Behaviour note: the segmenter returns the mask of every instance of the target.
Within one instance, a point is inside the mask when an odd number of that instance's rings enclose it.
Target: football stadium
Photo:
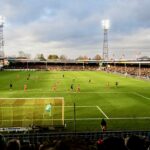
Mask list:
[[[150,150],[150,66],[149,23],[140,20],[146,16],[147,3],[143,2],[143,14],[134,15],[135,18],[129,19],[130,14],[134,14],[139,8],[132,2],[132,8],[126,6],[125,2],[119,2],[115,5],[113,0],[112,3],[95,1],[86,3],[78,2],[71,4],[63,0],[62,3],[43,0],[43,2],[31,0],[31,4],[24,2],[18,3],[14,0],[14,3],[6,2],[0,2],[0,150],[83,150]],[[97,20],[101,20],[101,29],[99,30],[98,24]],[[110,9],[115,7],[115,11]],[[124,14],[121,9],[125,10]]]
[[[74,117],[76,117],[76,131],[100,131],[100,122],[102,118],[106,119],[108,124],[108,130],[149,130],[150,116],[149,108],[150,100],[150,95],[149,91],[150,85],[149,81],[138,78],[134,78],[131,76],[127,76],[110,72],[98,71],[34,71],[12,71],[4,71],[0,72],[1,77],[0,81],[1,99],[0,97],[1,105],[1,127],[12,127],[10,126],[19,127],[27,127],[32,124],[43,125],[51,125],[58,121],[58,125],[66,125],[66,130],[73,131],[74,129]],[[43,116],[46,111],[44,108],[48,103],[51,103],[55,110],[51,110],[54,116]],[[64,102],[60,101],[55,103],[57,97],[64,100]],[[75,105],[75,110],[76,116],[74,116],[74,103]],[[23,89],[25,84],[28,89]],[[25,122],[28,120],[32,121],[29,123]],[[54,102],[50,102],[52,98]],[[118,85],[115,85],[117,81]],[[12,86],[10,89],[10,83]]]

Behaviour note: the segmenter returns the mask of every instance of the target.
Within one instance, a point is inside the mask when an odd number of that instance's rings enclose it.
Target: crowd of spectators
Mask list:
[[[95,66],[89,66],[83,65],[85,66],[81,65],[74,65],[76,66],[72,65],[59,66],[61,65],[57,66],[53,67],[55,66],[48,66],[47,69],[50,70],[55,70],[60,71],[61,70],[66,71],[64,70],[72,71],[76,70],[74,71],[79,70],[95,70],[99,67]]]
[[[100,67],[98,63],[93,64],[87,63],[71,63],[73,64],[67,63],[53,63],[49,64],[43,63],[23,63],[19,62],[19,63],[10,64],[10,65],[5,67],[5,69],[29,69],[42,70],[46,70],[63,71],[67,70],[68,71],[88,70],[92,71],[97,70],[106,70],[110,72],[115,72],[127,75],[138,76],[144,77],[146,78],[150,78],[150,68],[149,66],[145,66],[147,67],[141,65],[140,68],[137,64],[136,66],[134,65],[115,65],[109,64],[104,67]]]
[[[140,67],[140,69],[137,65],[137,67],[133,66],[117,66],[109,65],[111,66],[107,67],[107,71],[121,73],[122,74],[135,76],[139,76],[143,77],[141,76],[145,77],[150,78],[150,68],[146,67]]]
[[[19,63],[17,64],[15,64],[5,67],[5,69],[29,69],[44,70],[44,69],[47,70],[64,71],[67,70],[71,71],[71,70],[75,71],[73,70],[97,70],[99,67],[98,63],[97,65],[81,64],[54,64],[56,63],[52,64],[37,64],[39,63],[35,64]]]
[[[114,136],[102,138],[102,137],[96,140],[91,140],[86,138],[76,137],[76,136],[68,138],[58,139],[52,138],[54,139],[47,139],[47,141],[37,141],[33,143],[30,143],[30,141],[27,141],[23,142],[22,140],[18,139],[8,139],[10,140],[5,139],[3,135],[0,135],[0,150],[150,150],[150,141],[149,137],[143,137],[132,135],[128,137],[118,137]]]

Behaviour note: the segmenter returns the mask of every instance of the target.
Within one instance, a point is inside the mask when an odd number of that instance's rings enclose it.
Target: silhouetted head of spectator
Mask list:
[[[58,141],[55,147],[55,150],[69,150],[70,148],[71,141],[65,140],[62,140]]]
[[[45,144],[40,145],[39,150],[54,150],[53,146],[52,145],[48,143],[43,143]]]
[[[146,150],[144,143],[144,139],[143,141],[140,137],[134,135],[130,137],[127,142],[127,146],[129,150]]]
[[[6,143],[4,138],[2,134],[0,134],[0,150],[6,150]]]
[[[103,150],[127,150],[126,146],[125,148],[124,140],[122,138],[116,137],[110,137],[106,139],[103,141]]]
[[[74,138],[72,139],[65,139],[58,142],[55,147],[55,150],[88,150],[88,146],[87,142],[86,142],[82,139],[78,138]]]
[[[100,150],[98,149],[103,150],[103,138],[99,138],[97,142],[97,149]]]
[[[19,140],[15,139],[11,139],[13,140],[8,141],[7,146],[7,150],[20,150],[20,144]]]

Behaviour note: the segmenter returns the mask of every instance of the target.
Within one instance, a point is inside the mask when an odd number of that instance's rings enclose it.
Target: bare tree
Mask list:
[[[88,60],[90,59],[86,56],[80,56],[75,59],[77,60]]]
[[[28,59],[32,56],[30,54],[26,53],[23,51],[19,51],[18,57],[21,58]]]
[[[63,55],[62,54],[59,58],[59,59],[64,61],[67,60],[67,56]]]
[[[46,60],[43,54],[41,53],[42,54],[37,54],[35,58],[36,59],[43,61],[45,61]]]
[[[54,55],[50,54],[48,57],[48,59],[59,59],[58,55],[52,54]]]
[[[98,53],[93,59],[97,60],[101,60],[102,58]]]

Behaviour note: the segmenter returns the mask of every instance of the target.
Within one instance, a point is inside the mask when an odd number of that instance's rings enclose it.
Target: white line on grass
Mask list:
[[[126,117],[128,118],[124,117],[126,118],[106,118],[104,119],[111,120],[150,120],[150,117],[128,117],[130,118]],[[76,118],[76,120],[80,121],[85,120],[83,121],[94,120],[100,120],[104,118]],[[33,120],[39,121],[43,120],[44,121],[57,120],[55,121],[59,120],[58,121],[63,119],[57,119],[53,118],[54,119],[48,118],[50,119],[35,119]],[[72,118],[67,118],[63,120],[65,120],[68,121],[66,120],[71,121],[75,120]],[[31,119],[23,118],[25,119],[20,119],[25,121],[27,120],[29,120]],[[9,120],[5,120],[5,119],[2,121],[11,121]],[[21,121],[19,120],[13,120],[16,121]]]
[[[100,111],[107,119],[109,119],[109,118],[99,106],[95,106],[99,109],[97,110],[101,110]]]
[[[94,107],[96,106],[80,106],[76,105],[75,107]],[[73,107],[75,106],[63,106],[66,107]]]
[[[150,117],[127,117],[123,118],[106,118],[104,119],[111,120],[146,120],[144,119],[150,120]],[[76,118],[76,120],[100,120],[104,118],[102,118]],[[65,119],[66,120],[75,120],[73,118],[71,119],[67,119],[69,118]],[[53,119],[56,120],[62,120],[60,119]]]
[[[11,108],[9,107],[16,108],[20,108],[18,107],[23,108],[21,107],[25,108],[25,107],[29,108],[29,107],[33,108],[34,107],[43,108],[43,106],[36,106],[38,105],[35,106],[31,104],[32,105],[26,105],[12,106],[13,105],[8,106],[4,105],[6,106],[0,105],[0,108]],[[91,107],[95,108],[95,106],[77,106],[75,107],[80,107],[91,108]],[[75,106],[70,106],[72,105],[68,106],[70,105],[66,106],[63,107],[70,107],[71,107],[71,108]],[[63,106],[52,106],[55,107],[61,107]]]
[[[4,100],[2,99],[6,100],[7,99],[53,99],[51,100],[56,99],[62,99],[64,97],[48,97],[50,98],[46,97],[34,98],[33,97],[29,98],[23,97],[25,98],[21,97],[23,98],[8,98],[4,97],[6,98],[1,98],[0,99]]]
[[[150,117],[122,117],[124,118],[120,117],[115,117],[117,118],[108,118],[111,120],[135,120],[133,119],[138,120],[143,120],[148,119],[149,121]]]
[[[89,94],[94,93],[109,94],[133,94],[133,92],[89,92],[91,91],[85,92],[81,91],[79,92],[65,91],[67,92],[63,91],[65,92],[59,91],[46,91],[42,90],[44,91],[40,90],[29,90],[29,89],[24,93],[29,93],[27,92],[32,93],[56,93],[69,94],[67,93],[72,94],[85,94],[83,93]],[[18,92],[16,90],[14,91],[10,91],[10,93],[16,92],[14,93]],[[24,90],[20,90],[19,92],[24,92]],[[7,93],[9,92],[8,90]]]
[[[60,91],[54,91],[56,92],[52,91],[28,91],[28,90],[25,92],[29,92],[38,93],[36,92],[41,93],[65,93],[63,94],[67,93],[68,95],[68,93],[73,94],[78,94],[82,93],[80,94],[84,93],[88,93],[86,94],[90,93],[88,94],[93,93],[97,93],[108,94],[106,93],[111,94],[125,94],[123,93],[128,94],[133,94],[130,92],[89,92],[91,91],[85,92],[80,91],[82,92],[76,92],[68,91],[64,92]],[[81,90],[82,90],[82,89],[81,88]],[[24,91],[23,90],[23,92],[24,92]]]
[[[127,117],[123,118],[119,117],[121,118],[106,118],[104,119],[111,120],[147,120],[145,119],[150,120],[150,117]],[[100,120],[104,118],[102,118],[76,118],[76,120]],[[67,120],[75,120],[73,119],[64,119]]]
[[[132,93],[136,95],[144,98],[150,100],[150,98],[148,97],[146,97],[136,92]]]

